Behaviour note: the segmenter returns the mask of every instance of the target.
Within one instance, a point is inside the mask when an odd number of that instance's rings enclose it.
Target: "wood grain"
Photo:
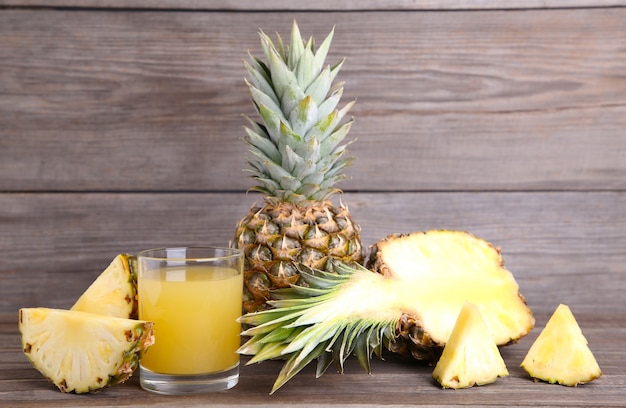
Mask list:
[[[420,13],[395,12],[339,13],[222,13],[14,10],[0,11],[0,124],[0,191],[111,191],[162,190],[175,191],[246,190],[251,182],[241,170],[246,167],[242,113],[253,113],[243,81],[246,50],[259,51],[257,28],[288,34],[292,17],[297,17],[303,32],[321,38],[336,24],[336,36],[329,61],[348,57],[340,78],[346,82],[345,101],[357,99],[352,137],[358,140],[349,147],[356,163],[347,171],[352,178],[340,186],[347,190],[596,190],[626,189],[626,142],[622,134],[626,126],[626,50],[621,39],[626,38],[626,8]]]
[[[175,9],[202,11],[208,10],[213,11],[232,10],[247,11],[256,10],[261,11],[274,10],[307,11],[311,10],[322,11],[403,10],[472,10],[495,9],[526,9],[537,8],[541,9],[560,8],[611,7],[626,5],[625,0],[508,0],[504,2],[496,0],[424,0],[419,2],[408,0],[351,0],[339,2],[328,0],[318,0],[314,2],[297,2],[286,0],[266,0],[262,2],[255,0],[214,0],[210,1],[196,0],[161,0],[157,2],[146,0],[0,0],[0,5],[15,7],[56,7],[107,8],[158,9],[170,10]]]
[[[626,236],[626,193],[595,192],[502,193],[350,193],[342,198],[361,227],[364,247],[392,233],[406,233],[436,229],[452,229],[469,231],[501,248],[507,266],[516,276],[530,305],[544,315],[551,313],[558,302],[568,303],[587,316],[620,315],[626,308],[626,298],[620,295],[626,288]],[[67,308],[119,252],[135,253],[143,249],[167,245],[227,245],[232,238],[236,223],[245,216],[258,196],[238,194],[158,193],[63,193],[37,194],[0,194],[0,217],[3,227],[0,231],[0,250],[7,255],[0,258],[0,277],[3,283],[0,292],[0,313],[11,315],[20,307],[46,306]]]

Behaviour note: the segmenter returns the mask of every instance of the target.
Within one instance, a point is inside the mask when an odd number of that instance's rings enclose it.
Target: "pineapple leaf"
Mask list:
[[[250,359],[246,365],[250,365],[255,363],[259,363],[263,361],[278,358],[283,355],[283,351],[286,347],[286,344],[280,343],[268,343],[262,344],[260,348],[251,359]]]
[[[323,140],[321,142],[320,152],[321,158],[331,154],[334,150],[343,140],[350,130],[353,122],[349,121],[341,126],[331,134]]]
[[[297,336],[293,339],[291,341],[283,351],[283,354],[290,354],[295,352],[299,352],[300,358],[303,358],[315,349],[317,345],[333,337],[337,331],[341,329],[341,321],[337,322],[336,319],[322,321],[307,327]]]
[[[278,105],[279,101],[277,98],[271,85],[270,79],[266,76],[265,72],[255,68],[251,66],[248,62],[244,60],[243,62],[252,82],[252,85],[263,93],[268,96]]]
[[[302,37],[298,26],[294,18],[292,25],[290,40],[289,57],[288,59],[289,63],[289,67],[291,70],[295,70],[297,64],[305,50],[304,42]]]
[[[313,52],[310,48],[305,48],[302,54],[297,62],[297,65],[295,70],[297,79],[301,89],[305,89],[311,84],[318,74],[315,70],[314,65],[314,60],[315,58]]]
[[[249,128],[244,128],[248,136],[246,140],[250,148],[258,152],[267,157],[274,162],[280,162],[281,158],[280,153],[274,144],[266,137],[260,134]]]
[[[245,81],[248,86],[250,94],[257,107],[258,110],[260,110],[260,106],[265,105],[267,109],[272,111],[276,116],[279,112],[280,114],[279,118],[287,120],[283,114],[282,116],[282,111],[279,105],[275,102],[273,98],[264,93],[259,89],[245,79]]]
[[[294,74],[280,57],[275,50],[271,50],[270,55],[269,64],[272,74],[272,82],[277,96],[282,103],[282,110],[285,115],[288,115],[289,111],[304,97],[304,94],[300,87]]]
[[[285,145],[281,152],[283,160],[281,164],[284,169],[288,171],[292,175],[296,176],[298,175],[293,173],[295,173],[295,169],[302,165],[306,164],[305,163],[304,159],[297,154],[289,145]]]
[[[343,82],[334,85],[330,92],[330,95],[322,103],[318,104],[318,115],[320,118],[324,118],[332,113],[336,108],[343,95]]]
[[[296,151],[297,154],[302,157],[313,163],[312,164],[311,169],[314,170],[316,166],[314,165],[321,159],[320,154],[320,148],[321,146],[317,138],[314,137],[304,143],[302,143]],[[311,172],[307,168],[308,172],[300,171],[296,175],[302,178]]]
[[[306,356],[300,359],[300,354],[296,353],[291,355],[281,370],[276,380],[270,393],[270,396],[292,378],[312,361],[325,351],[325,344],[319,344],[315,349]]]
[[[315,54],[314,68],[316,72],[320,72],[323,66],[330,48],[333,39],[334,33],[334,27],[322,43]]]
[[[318,360],[316,371],[316,378],[320,378],[327,370],[333,362],[334,361],[332,353],[328,351],[323,352],[319,355]]]
[[[274,144],[278,145],[281,135],[280,130],[281,124],[285,119],[281,111],[274,111],[269,107],[263,104],[258,105],[258,111],[266,126],[267,133]]]
[[[325,101],[326,96],[327,96],[331,86],[332,82],[330,79],[330,67],[326,67],[317,77],[313,79],[311,83],[307,85],[305,89],[305,93],[313,98],[316,103],[321,104]]]
[[[293,131],[296,133],[303,135],[316,123],[318,116],[317,104],[314,99],[309,96],[305,96],[289,114],[289,122]]]

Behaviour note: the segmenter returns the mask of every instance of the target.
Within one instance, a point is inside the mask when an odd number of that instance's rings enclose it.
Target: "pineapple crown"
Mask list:
[[[356,276],[374,280],[378,286],[385,278],[356,263],[350,265],[334,260],[332,273],[308,267],[299,263],[297,267],[306,286],[296,285],[274,291],[276,300],[268,301],[274,308],[259,312],[246,314],[239,318],[240,322],[250,327],[241,334],[250,338],[241,346],[237,353],[253,355],[247,365],[273,359],[282,359],[286,360],[275,382],[270,394],[275,392],[312,361],[317,359],[316,377],[321,377],[333,362],[339,372],[343,372],[343,364],[350,355],[354,354],[365,371],[370,373],[370,357],[374,354],[381,359],[383,350],[395,336],[396,325],[401,316],[401,310],[382,311],[373,317],[347,312],[341,315],[336,301],[341,297],[343,288]]]
[[[341,122],[353,105],[354,100],[338,110],[337,106],[343,93],[343,83],[332,84],[343,63],[343,59],[334,66],[324,65],[334,32],[334,28],[315,52],[314,38],[304,41],[294,19],[289,44],[287,48],[278,34],[276,45],[266,33],[260,32],[261,43],[266,63],[250,54],[251,62],[243,61],[250,78],[246,80],[256,110],[262,120],[258,123],[246,116],[250,126],[245,128],[247,135],[244,139],[251,149],[248,161],[253,178],[259,183],[249,190],[264,193],[270,200],[285,201],[304,206],[313,201],[322,201],[340,190],[335,187],[336,183],[346,177],[341,171],[350,164],[351,158],[345,156],[347,143],[341,144],[351,128],[352,120]]]

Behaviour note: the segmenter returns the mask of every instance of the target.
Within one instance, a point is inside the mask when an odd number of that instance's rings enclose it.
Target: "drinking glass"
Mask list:
[[[243,263],[243,253],[238,249],[214,247],[178,247],[152,249],[140,252],[137,256],[138,272],[138,299],[140,319],[154,322],[155,343],[141,359],[139,371],[141,388],[152,392],[171,395],[194,394],[230,389],[238,383],[239,373],[239,356],[236,352],[240,345],[240,325],[237,321],[242,311]]]

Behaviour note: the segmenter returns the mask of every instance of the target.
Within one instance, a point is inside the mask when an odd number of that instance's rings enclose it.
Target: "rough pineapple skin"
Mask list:
[[[264,207],[253,207],[245,218],[240,221],[236,229],[235,240],[236,247],[244,250],[245,256],[244,294],[243,307],[245,312],[253,312],[268,308],[266,301],[272,299],[271,290],[286,288],[295,283],[301,284],[296,263],[323,270],[330,269],[331,259],[337,259],[347,263],[363,263],[364,255],[360,239],[360,226],[353,221],[346,206],[333,206],[330,201],[322,201],[311,204],[306,207],[286,202],[273,203],[266,200]]]

